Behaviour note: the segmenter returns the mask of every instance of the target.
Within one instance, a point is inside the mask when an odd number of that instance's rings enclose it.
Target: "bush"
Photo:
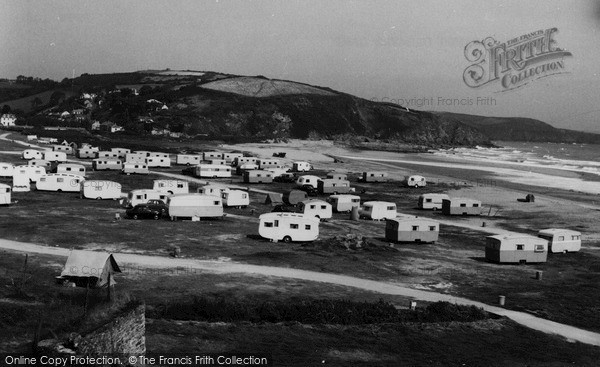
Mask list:
[[[176,302],[158,307],[150,311],[148,317],[184,320],[196,320],[214,322],[238,322],[242,321],[275,323],[282,322],[298,322],[306,324],[341,324],[345,325],[383,323],[408,322],[447,322],[452,321],[467,322],[481,320],[489,318],[489,314],[482,309],[474,306],[464,306],[441,302],[431,304],[425,308],[414,310],[397,310],[394,305],[381,299],[377,302],[357,302],[346,300],[297,299],[285,301],[266,301],[258,303],[243,302],[222,297],[195,297],[192,302]]]

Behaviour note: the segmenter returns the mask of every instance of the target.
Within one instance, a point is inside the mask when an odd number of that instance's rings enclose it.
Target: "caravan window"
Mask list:
[[[326,209],[326,205],[321,205],[321,209]]]
[[[309,208],[311,209],[315,209],[316,207],[316,205],[312,204],[314,205],[310,205]]]
[[[182,188],[185,186],[181,183],[178,183],[177,186],[177,188]]]
[[[414,231],[418,231],[419,230],[419,226],[417,224],[416,226],[412,226],[412,230]]]
[[[275,220],[274,222],[274,226],[277,227],[278,227],[279,221],[280,220]]]
[[[473,204],[473,207],[479,207],[479,205],[480,204],[477,203]]]
[[[356,203],[360,202],[360,200],[358,199],[351,199],[351,202]]]
[[[140,200],[144,197],[141,195],[136,195],[136,197],[135,198],[139,200]]]
[[[96,185],[95,187],[95,191],[101,191],[102,189],[102,187],[100,185]]]
[[[60,182],[64,182],[64,178],[60,177],[58,177],[57,180],[57,182],[62,183]]]
[[[214,201],[214,205],[220,205],[220,201]]]
[[[298,229],[299,227],[299,225],[297,224],[290,224],[290,229]]]
[[[564,241],[564,236],[558,236],[558,241]]]
[[[517,250],[524,250],[524,244],[517,244],[516,247]]]
[[[431,231],[435,231],[436,230],[436,226],[430,226],[429,229]]]
[[[461,202],[460,207],[466,207],[466,203],[462,203]]]
[[[267,227],[273,227],[273,223],[271,222],[264,222],[264,226]]]
[[[305,229],[308,230],[312,229],[311,228],[311,225],[305,225]]]
[[[534,252],[544,252],[545,250],[545,246],[543,245],[535,245]]]
[[[395,210],[396,209],[395,206],[387,206],[387,210]]]
[[[45,182],[46,180],[45,176],[44,178],[43,176],[41,179],[40,177],[40,182]]]
[[[424,201],[428,203],[432,202],[432,199],[429,198]]]

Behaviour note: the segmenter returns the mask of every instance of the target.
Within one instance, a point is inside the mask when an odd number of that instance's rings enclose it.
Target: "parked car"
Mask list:
[[[283,173],[273,178],[273,181],[278,182],[287,183],[291,183],[295,182],[297,178],[294,173]]]
[[[152,218],[157,220],[164,216],[168,215],[168,206],[161,200],[150,200],[144,204],[139,204],[133,207],[126,210],[127,217],[134,219],[148,218]]]
[[[307,184],[301,185],[298,189],[306,192],[308,196],[318,196],[318,192],[317,188],[313,187],[314,186]]]
[[[280,204],[275,206],[274,206],[271,212],[287,212],[294,213],[298,212],[297,208],[295,206],[284,204]]]

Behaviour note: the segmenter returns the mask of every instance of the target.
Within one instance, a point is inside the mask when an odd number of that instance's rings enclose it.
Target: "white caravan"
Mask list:
[[[121,198],[122,194],[122,187],[120,183],[112,181],[104,180],[85,180],[81,185],[81,194],[82,198],[91,199],[109,199],[116,200]]]
[[[43,159],[47,161],[54,162],[58,162],[63,163],[67,161],[67,156],[65,152],[55,151],[45,151],[44,154]]]
[[[430,193],[420,195],[418,201],[418,205],[419,209],[430,210],[442,210],[443,201],[444,199],[448,200],[451,198],[446,194]]]
[[[167,168],[171,166],[171,162],[169,157],[166,158],[161,156],[151,156],[146,158],[146,163],[149,168],[156,167],[158,167]]]
[[[242,153],[235,153],[229,152],[227,153],[223,153],[221,158],[225,160],[229,163],[235,162],[234,161],[238,158],[244,157]]]
[[[63,164],[58,164],[56,168],[56,173],[63,173],[74,174],[82,176],[85,176],[86,170],[85,166],[79,164],[69,163],[61,163]]]
[[[0,177],[11,177],[13,176],[14,166],[13,164],[9,163],[2,162],[1,164],[0,162]]]
[[[44,157],[44,152],[37,150],[31,149],[27,149],[22,152],[22,159],[28,160],[33,159],[43,159]]]
[[[147,157],[145,153],[127,153],[125,156],[125,162],[128,163],[145,163],[146,157]]]
[[[364,202],[362,206],[359,210],[359,216],[362,218],[375,220],[390,219],[396,218],[397,214],[397,209],[396,204],[391,202],[377,201],[367,201],[369,202]]]
[[[545,239],[549,242],[549,251],[553,253],[568,252],[575,252],[581,250],[581,232],[565,229],[559,229],[554,228],[550,229],[546,229],[538,231],[538,237]]]
[[[404,181],[404,182],[408,187],[412,187],[416,188],[421,187],[425,187],[426,185],[426,181],[425,177],[418,175],[410,175],[412,176],[407,176]]]
[[[222,178],[231,177],[232,168],[229,166],[220,165],[216,165],[200,164],[195,167],[195,173],[194,171],[196,177],[207,178],[218,178],[218,177]]]
[[[133,173],[134,174],[149,174],[149,170],[147,164],[145,163],[129,163],[127,162],[123,164],[122,169],[122,173],[129,175]]]
[[[7,205],[11,204],[11,188],[9,185],[3,184],[0,183],[0,205]]]
[[[45,167],[29,165],[21,165],[19,166],[15,166],[13,172],[13,177],[18,174],[26,177],[31,182],[37,182],[40,177],[46,174],[46,170]]]
[[[233,165],[238,167],[244,164],[255,164],[258,168],[257,160],[258,162],[258,158],[256,157],[236,157],[233,162]]]
[[[13,192],[29,192],[30,190],[30,179],[28,174],[23,171],[18,171],[16,169],[13,175]]]
[[[63,152],[70,155],[74,153],[73,149],[71,146],[67,145],[53,145],[52,148],[53,151],[58,152]]]
[[[220,152],[216,152],[212,151],[214,152],[204,152],[203,155],[203,160],[207,161],[211,159],[219,159],[222,157],[222,153]]]
[[[131,153],[131,151],[130,149],[122,148],[111,148],[111,152],[117,153],[118,154],[118,158],[120,158],[122,159],[126,157],[126,154]]]
[[[215,165],[228,165],[228,163],[226,160],[222,159],[209,159],[205,161],[206,164]]]
[[[123,168],[123,164],[121,160],[117,159],[99,158],[92,160],[92,168],[94,171],[105,170],[120,170]]]
[[[259,220],[259,235],[274,242],[281,241],[285,242],[298,241],[313,241],[317,239],[319,234],[319,219],[313,216],[308,216],[303,214],[293,213],[283,213],[273,212],[260,215]]]
[[[168,153],[158,152],[148,152],[147,155],[147,157],[153,157],[164,158],[168,158],[170,161],[170,156]]]
[[[176,160],[176,164],[179,165],[197,165],[201,163],[202,159],[203,158],[199,155],[178,154],[177,153]]]
[[[185,194],[189,193],[189,184],[187,181],[177,180],[153,180],[153,190],[166,193],[171,195],[174,194]]]
[[[208,184],[197,189],[197,192],[204,195],[211,195],[221,197],[222,193],[223,193],[230,190],[225,186],[218,185],[212,184]]]
[[[119,153],[111,151],[97,151],[95,155],[96,158],[103,158],[116,159],[120,159]]]
[[[304,200],[298,204],[299,212],[307,215],[314,216],[320,219],[328,219],[332,217],[332,205],[326,201],[314,199]]]
[[[43,167],[48,171],[50,170],[52,166],[52,162],[47,161],[42,159],[33,159],[28,161],[28,165],[39,166]]]
[[[354,195],[342,194],[337,195],[330,195],[327,201],[332,205],[332,209],[337,212],[350,212],[355,207],[360,208],[360,196]]]
[[[71,174],[55,173],[51,173],[53,174],[48,174],[41,177],[39,179],[36,183],[36,189],[40,191],[74,192],[80,192],[81,188],[81,184],[84,180],[84,177],[77,175]]]
[[[126,198],[121,202],[121,206],[126,207],[133,207],[139,204],[144,204],[148,202],[148,200],[161,200],[165,202],[168,196],[168,194],[154,190],[146,189],[136,189],[129,192]]]
[[[191,193],[193,194],[179,194],[168,197],[167,202],[169,215],[173,221],[182,218],[223,217],[223,211],[222,198],[210,195],[197,194]]]
[[[249,196],[248,192],[241,190],[229,190],[222,192],[221,196],[223,200],[223,205],[226,207],[233,207],[244,208],[248,206],[250,202],[249,200]]]
[[[321,179],[317,176],[311,175],[302,175],[297,178],[296,183],[297,186],[309,185],[316,189],[318,186],[318,181]]]
[[[96,153],[100,151],[98,147],[81,147],[83,148],[79,148],[76,152],[76,156],[81,159],[91,158],[95,158],[96,157]]]
[[[293,162],[292,171],[303,172],[310,171],[312,168],[311,164],[309,162],[301,161],[295,161],[297,162]]]

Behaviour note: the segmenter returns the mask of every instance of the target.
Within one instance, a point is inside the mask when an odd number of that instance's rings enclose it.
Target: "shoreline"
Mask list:
[[[376,163],[383,165],[387,164],[406,175],[423,173],[443,177],[449,177],[463,181],[495,181],[510,189],[516,189],[557,190],[567,194],[574,193],[580,193],[586,195],[600,195],[600,174],[579,171],[557,167],[547,167],[528,163],[474,160],[461,157],[450,157],[437,155],[430,153],[400,153],[381,151],[352,150],[338,145],[331,141],[318,141],[292,140],[288,143],[221,145],[225,149],[243,150],[261,157],[271,157],[274,152],[286,151],[286,160],[308,160],[316,166],[326,167],[332,170],[341,169],[359,171],[363,165],[356,163],[352,165],[340,164],[334,165],[334,157],[341,161],[349,160]]]

